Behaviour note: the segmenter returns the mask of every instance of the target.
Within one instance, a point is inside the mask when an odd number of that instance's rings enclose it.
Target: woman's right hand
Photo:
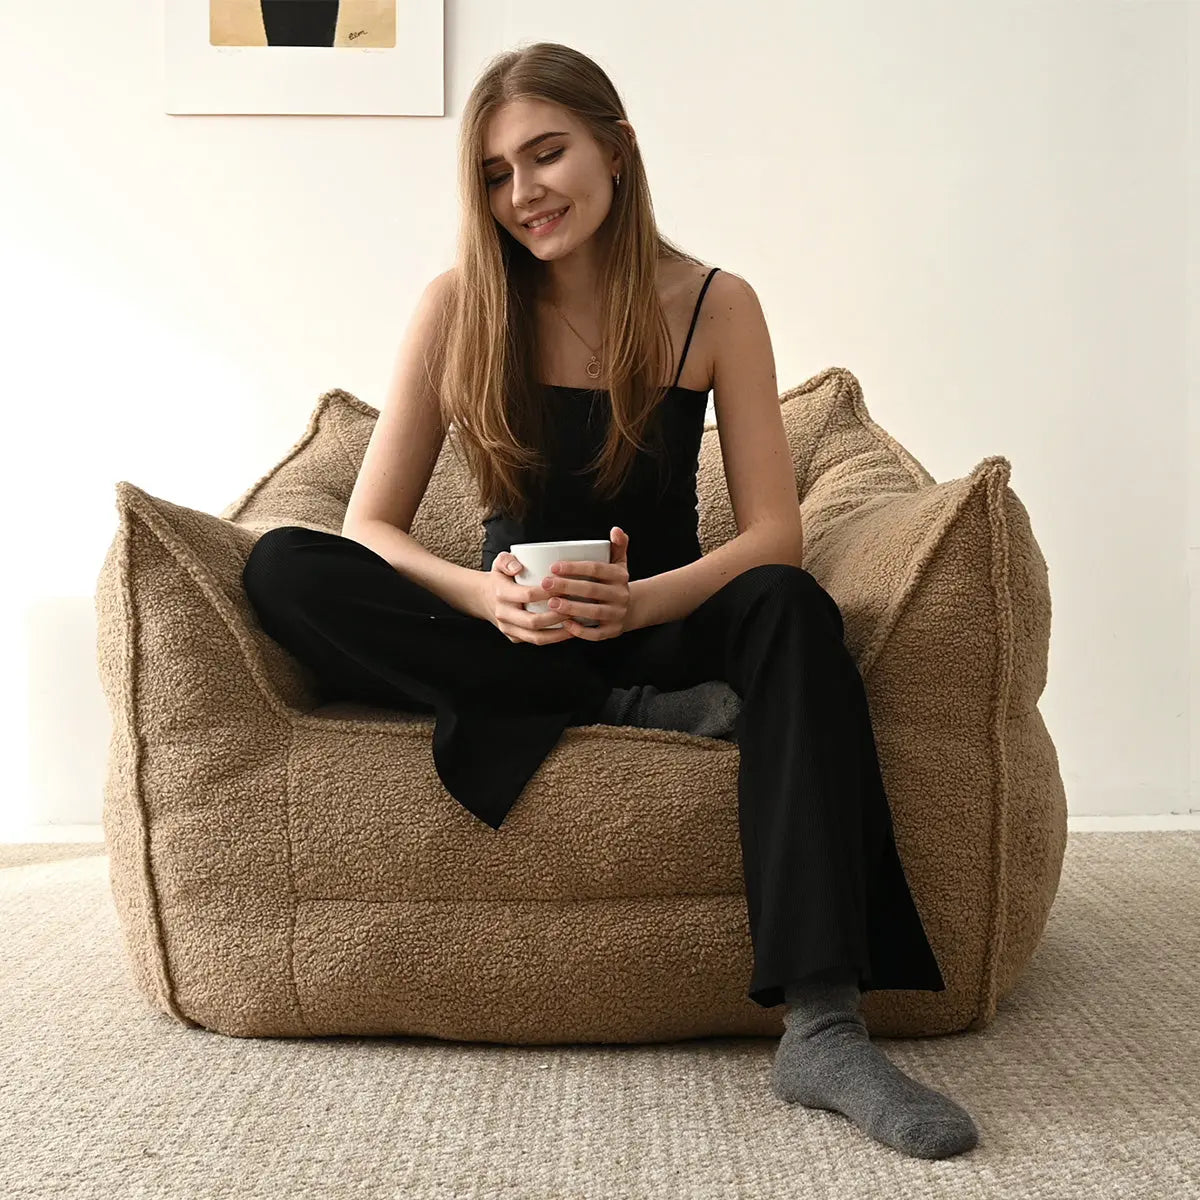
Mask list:
[[[526,603],[549,600],[550,594],[542,589],[518,584],[512,577],[522,572],[522,564],[510,552],[500,552],[495,558],[489,571],[481,572],[482,614],[514,643],[525,642],[541,645],[566,641],[574,636],[566,627],[554,629],[547,628],[564,620],[562,613],[551,610],[544,613],[530,612],[523,607]]]

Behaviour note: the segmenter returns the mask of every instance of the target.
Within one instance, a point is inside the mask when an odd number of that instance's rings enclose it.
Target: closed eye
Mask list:
[[[565,148],[561,148],[551,152],[535,160],[537,163],[542,164],[554,161],[565,152]],[[490,177],[486,185],[490,188],[508,177],[508,173]]]

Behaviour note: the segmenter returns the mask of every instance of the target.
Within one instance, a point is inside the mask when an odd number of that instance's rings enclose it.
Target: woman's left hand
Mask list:
[[[565,561],[553,564],[551,574],[542,581],[542,588],[552,594],[547,607],[564,615],[564,626],[573,636],[595,641],[617,637],[626,631],[629,623],[630,595],[627,561],[628,535],[618,526],[610,530],[611,562]],[[594,626],[580,625],[579,617],[600,622]]]

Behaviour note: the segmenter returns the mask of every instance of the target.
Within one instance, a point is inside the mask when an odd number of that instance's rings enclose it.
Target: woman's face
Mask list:
[[[491,211],[496,221],[538,258],[548,260],[562,257],[586,242],[602,224],[611,209],[614,186],[613,176],[619,168],[619,156],[606,154],[592,136],[556,105],[541,101],[511,101],[494,114],[484,136],[484,173]],[[530,230],[524,223],[539,214],[565,209],[565,215],[540,230]],[[552,135],[522,149],[523,144],[548,133]]]

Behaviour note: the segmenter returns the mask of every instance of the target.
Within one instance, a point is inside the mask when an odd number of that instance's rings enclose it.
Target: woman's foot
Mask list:
[[[722,681],[708,681],[684,690],[661,692],[651,685],[636,685],[628,689],[613,688],[596,723],[679,730],[711,738],[726,738],[732,735],[741,707],[741,700],[729,684]]]
[[[905,1075],[872,1041],[858,1013],[859,988],[849,973],[837,981],[790,985],[785,990],[787,1028],[776,1051],[771,1078],[772,1092],[785,1102],[842,1113],[872,1137],[910,1156],[932,1159],[946,1158],[975,1147],[979,1136],[970,1115],[950,1098]]]

